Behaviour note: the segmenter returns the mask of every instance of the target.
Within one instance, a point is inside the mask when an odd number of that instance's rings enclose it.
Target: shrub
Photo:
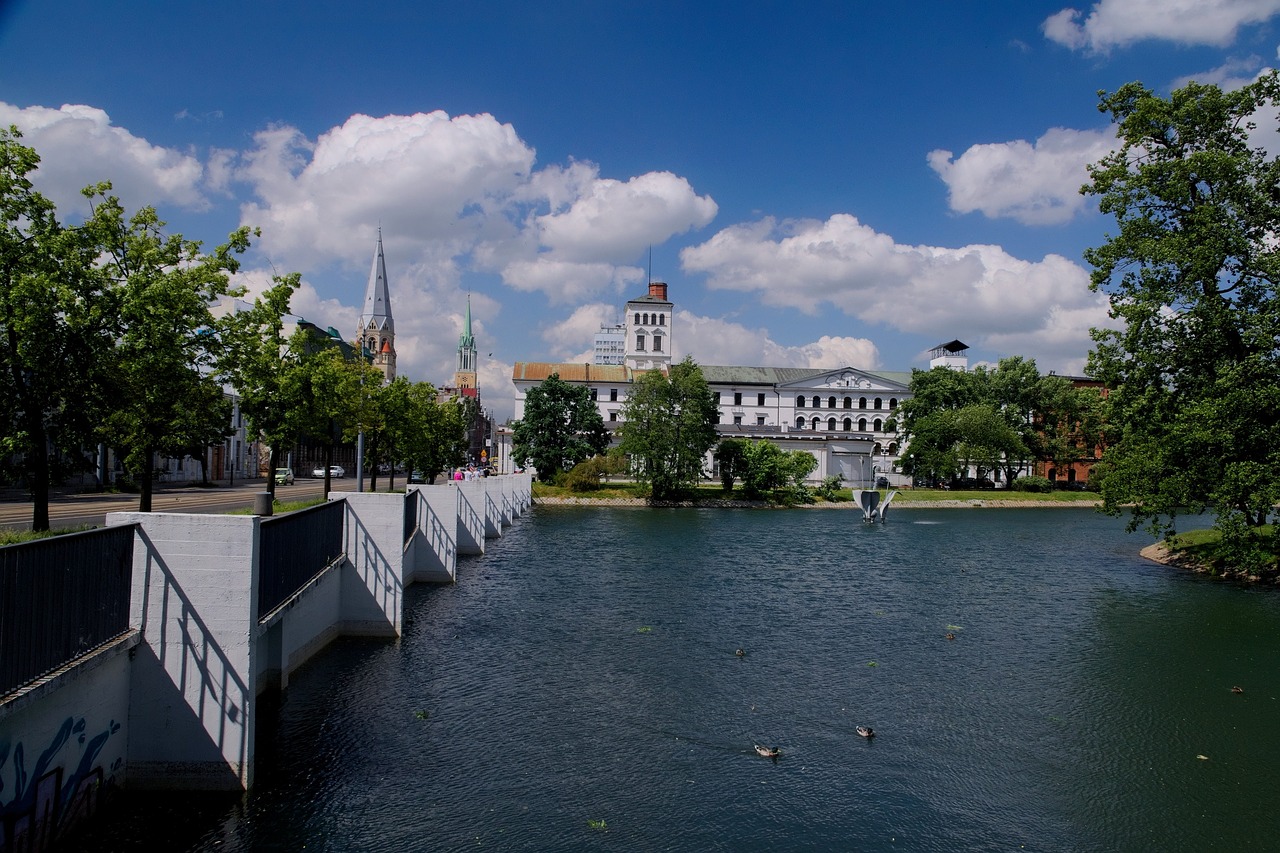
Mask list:
[[[1038,492],[1047,493],[1053,491],[1053,483],[1046,478],[1037,476],[1027,476],[1016,479],[1012,484],[1011,488],[1016,491]]]
[[[838,502],[844,499],[841,490],[842,475],[838,474],[824,478],[821,484],[816,490],[818,495],[828,502]]]

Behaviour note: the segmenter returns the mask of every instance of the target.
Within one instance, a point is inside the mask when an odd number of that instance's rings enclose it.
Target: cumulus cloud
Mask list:
[[[1032,144],[1024,140],[973,145],[957,158],[948,150],[933,150],[926,156],[930,166],[948,186],[950,209],[962,213],[980,211],[989,218],[1008,217],[1028,225],[1047,225],[1064,223],[1084,209],[1086,199],[1078,190],[1088,179],[1086,165],[1097,161],[1112,151],[1116,143],[1113,131],[1084,131],[1056,128],[1048,131]]]
[[[1147,39],[1158,39],[1183,44],[1224,46],[1232,42],[1241,27],[1266,21],[1280,12],[1280,0],[1098,0],[1087,14],[1073,8],[1064,8],[1044,21],[1041,28],[1048,39],[1070,48],[1101,52]]]
[[[877,346],[867,339],[841,336],[823,336],[816,341],[799,345],[785,345],[771,339],[766,328],[753,328],[721,318],[700,316],[684,310],[677,310],[673,330],[673,358],[680,359],[687,355],[700,364],[743,365],[826,368],[849,366],[872,370],[881,367]]]
[[[963,329],[984,329],[983,338],[969,343],[984,346],[987,341],[1026,340],[1025,355],[1053,352],[1056,359],[1068,350],[1081,356],[1090,348],[1088,328],[1106,323],[1106,298],[1088,291],[1088,273],[1080,266],[1052,253],[1037,263],[1015,258],[996,245],[972,245],[959,248],[901,245],[843,213],[823,221],[803,220],[780,222],[768,219],[724,229],[705,242],[681,251],[684,269],[706,274],[710,288],[750,292],[764,303],[816,314],[823,305],[833,306],[851,317],[903,331],[945,339]],[[1065,342],[1051,347],[1051,340]]]
[[[108,180],[113,183],[113,192],[128,209],[171,203],[191,210],[205,210],[209,206],[202,190],[203,167],[195,157],[150,143],[113,124],[108,114],[101,109],[80,105],[64,105],[57,109],[38,107],[21,108],[0,101],[0,126],[16,125],[23,134],[23,142],[41,154],[41,164],[33,179],[36,187],[56,204],[62,218],[72,218],[87,211],[87,204],[79,191],[89,185]]]
[[[582,363],[594,361],[594,337],[603,326],[619,323],[619,306],[606,303],[596,302],[580,306],[567,318],[552,323],[541,330],[541,338],[550,345],[552,354],[555,359],[571,363]],[[584,342],[592,342],[592,346],[582,349]]]
[[[1216,68],[1191,74],[1175,79],[1171,85],[1171,89],[1178,89],[1193,81],[1205,85],[1215,85],[1226,91],[1234,91],[1255,81],[1262,71],[1266,70],[1262,59],[1255,55],[1242,58],[1231,58]]]

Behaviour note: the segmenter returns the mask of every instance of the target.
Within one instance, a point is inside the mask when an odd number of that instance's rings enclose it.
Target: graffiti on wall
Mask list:
[[[28,754],[25,744],[0,741],[0,853],[48,850],[62,833],[96,810],[103,785],[112,781],[123,764],[123,758],[117,758],[106,772],[98,762],[99,755],[110,738],[120,730],[120,724],[112,719],[102,731],[90,736],[85,718],[68,717],[34,762],[28,767]]]

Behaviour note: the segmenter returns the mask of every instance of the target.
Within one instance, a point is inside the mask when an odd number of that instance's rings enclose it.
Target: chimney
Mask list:
[[[667,299],[667,284],[663,282],[649,282],[649,296],[657,298],[666,301]]]

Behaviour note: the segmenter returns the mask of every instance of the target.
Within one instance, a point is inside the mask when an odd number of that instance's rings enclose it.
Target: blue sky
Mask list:
[[[649,262],[677,305],[672,350],[703,363],[903,370],[926,366],[930,347],[956,337],[970,344],[973,363],[1019,354],[1061,374],[1083,371],[1089,327],[1107,323],[1105,304],[1088,290],[1082,251],[1104,240],[1110,223],[1075,192],[1114,139],[1095,94],[1137,79],[1163,93],[1191,78],[1234,87],[1275,64],[1280,43],[1280,0],[1107,0],[1071,7],[1055,2],[547,2],[223,3],[0,0],[0,124],[16,124],[44,159],[36,183],[72,222],[85,210],[79,186],[110,179],[128,208],[154,204],[173,230],[214,245],[242,223],[264,231],[239,278],[253,292],[273,270],[304,274],[294,312],[352,337],[379,226],[384,236],[401,374],[439,384],[449,382],[468,293],[481,354],[481,395],[500,420],[511,414],[510,365],[521,360],[588,360],[594,331],[644,290]]]

